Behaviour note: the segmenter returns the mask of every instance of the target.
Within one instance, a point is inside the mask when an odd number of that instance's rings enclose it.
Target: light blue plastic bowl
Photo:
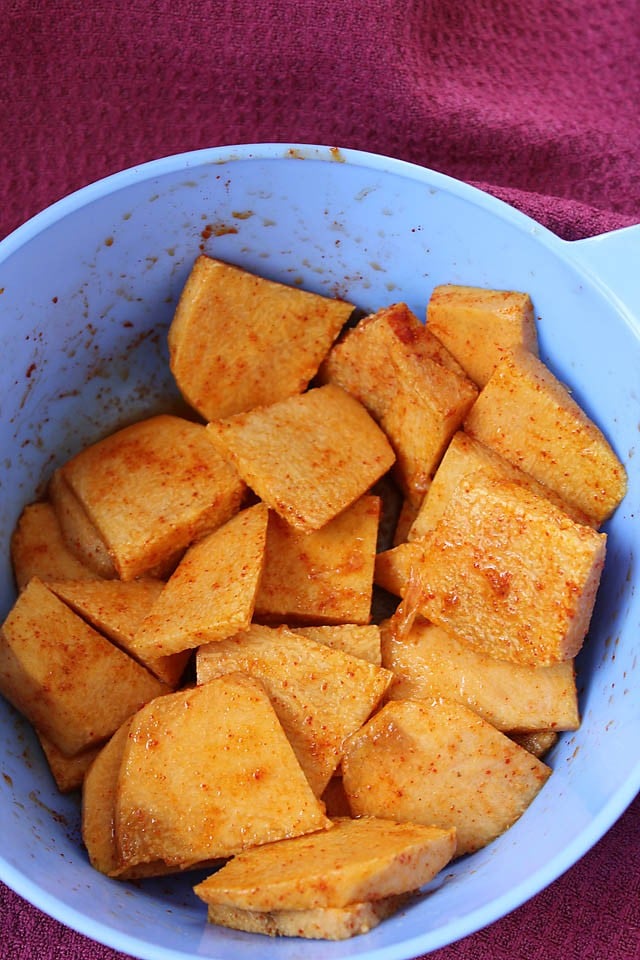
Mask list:
[[[189,878],[130,885],[108,880],[91,869],[79,838],[78,800],[57,794],[31,731],[4,701],[0,702],[0,878],[40,909],[95,940],[145,960],[182,960],[199,957],[221,960],[343,960],[406,960],[468,935],[517,907],[577,861],[613,824],[640,789],[638,664],[640,649],[639,546],[640,440],[640,226],[578,242],[565,242],[500,201],[442,175],[385,157],[323,147],[255,145],[203,150],[147,163],[93,184],[44,211],[0,243],[0,428],[2,465],[0,507],[0,613],[3,618],[15,597],[9,561],[9,537],[23,504],[37,497],[53,468],[71,454],[121,424],[166,407],[176,395],[167,366],[166,333],[178,295],[196,255],[204,251],[280,281],[348,298],[367,311],[403,299],[421,317],[434,284],[449,282],[530,291],[537,313],[542,356],[606,433],[630,473],[628,496],[608,525],[608,559],[587,644],[578,662],[583,724],[577,733],[564,736],[549,758],[555,772],[529,810],[501,839],[445,871],[422,901],[366,935],[341,943],[270,939],[216,928],[205,923],[205,908],[192,893]]]

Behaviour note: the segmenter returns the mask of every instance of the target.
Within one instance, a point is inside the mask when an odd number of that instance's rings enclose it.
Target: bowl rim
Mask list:
[[[412,162],[358,149],[292,142],[266,142],[214,146],[172,154],[127,167],[85,185],[54,202],[19,226],[0,241],[0,264],[52,224],[116,190],[182,170],[237,161],[295,159],[347,164],[407,178],[453,194],[530,234],[562,259],[569,258],[569,248],[580,241],[565,241],[523,212],[481,189],[451,176]],[[448,924],[392,946],[374,948],[365,956],[371,960],[400,960],[448,945],[480,930],[513,911],[548,886],[574,865],[597,843],[622,815],[640,791],[640,757],[621,786],[611,795],[598,813],[569,845],[508,892]],[[53,918],[79,933],[114,949],[150,960],[187,960],[188,954],[152,944],[120,931],[77,910],[37,885],[8,862],[0,851],[0,879],[17,894]],[[594,281],[594,274],[571,256],[571,264]]]

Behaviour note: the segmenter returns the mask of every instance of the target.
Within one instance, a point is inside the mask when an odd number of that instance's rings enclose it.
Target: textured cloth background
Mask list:
[[[0,238],[60,196],[117,170],[167,154],[218,144],[263,141],[313,142],[370,150],[414,161],[478,185],[525,211],[566,239],[575,239],[640,221],[640,6],[637,0],[613,0],[604,6],[585,0],[251,0],[0,0]],[[523,907],[484,931],[431,955],[438,960],[636,960],[640,955],[640,804],[637,800],[603,840],[563,877]],[[4,960],[112,960],[117,954],[59,926],[0,885],[0,957]]]

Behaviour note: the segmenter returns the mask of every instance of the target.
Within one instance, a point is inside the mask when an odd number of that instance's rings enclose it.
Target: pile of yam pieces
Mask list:
[[[358,318],[352,304],[283,285],[202,254],[193,264],[169,331],[170,365],[186,408],[123,426],[56,467],[43,500],[25,505],[10,543],[18,593],[0,633],[0,692],[32,722],[60,791],[82,788],[82,837],[94,868],[121,881],[204,868],[206,877],[194,886],[212,922],[257,933],[338,939],[365,932],[396,911],[452,860],[491,843],[522,815],[552,772],[543,758],[559,733],[580,725],[574,662],[587,633],[605,556],[606,534],[599,528],[625,496],[625,470],[604,436],[539,357],[533,305],[527,293],[445,285],[432,290],[424,323],[402,302]]]

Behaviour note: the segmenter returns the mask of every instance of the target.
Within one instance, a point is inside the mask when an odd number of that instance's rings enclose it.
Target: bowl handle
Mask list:
[[[640,331],[640,224],[580,240],[567,242],[570,253],[578,263],[592,274],[594,279],[607,287],[609,293],[630,316],[632,324]]]

